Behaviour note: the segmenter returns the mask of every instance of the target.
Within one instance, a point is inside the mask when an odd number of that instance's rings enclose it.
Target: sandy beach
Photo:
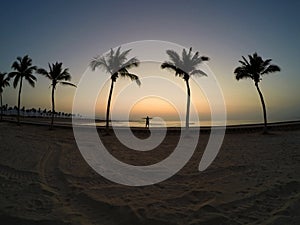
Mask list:
[[[193,157],[179,173],[169,179],[155,185],[140,187],[132,187],[113,183],[94,172],[84,160],[79,151],[74,138],[72,128],[57,127],[51,131],[45,126],[22,124],[19,128],[15,123],[7,122],[0,122],[0,137],[1,144],[0,153],[0,220],[2,225],[23,224],[105,224],[109,225],[118,224],[179,224],[194,225],[199,224],[212,225],[235,224],[300,224],[300,127],[291,125],[277,129],[273,128],[270,135],[262,135],[260,129],[236,129],[226,133],[224,141],[218,156],[209,168],[203,172],[198,172],[198,165],[208,140],[209,134],[201,134],[199,143]],[[100,135],[101,139],[115,157],[125,162],[137,165],[143,165],[152,164],[165,158],[172,152],[178,141],[179,134],[175,132],[169,132],[162,144],[152,151],[136,153],[127,149],[119,143],[114,135],[106,136]],[[141,138],[147,137],[147,132],[137,132],[137,136]]]

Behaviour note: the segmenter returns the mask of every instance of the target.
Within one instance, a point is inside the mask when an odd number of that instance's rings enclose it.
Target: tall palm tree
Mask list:
[[[54,118],[55,110],[55,93],[56,85],[59,84],[71,86],[75,87],[77,86],[67,81],[71,81],[71,76],[68,68],[63,69],[62,64],[57,62],[54,64],[48,64],[49,68],[49,71],[46,70],[42,68],[37,69],[37,73],[43,75],[48,78],[50,79],[52,88],[52,113],[50,129],[54,128],[53,127]]]
[[[0,95],[1,111],[1,120],[2,122],[3,110],[3,106],[2,97],[3,91],[5,87],[10,86],[9,80],[10,80],[9,76],[7,76],[7,73],[0,73]]]
[[[178,53],[173,50],[167,50],[166,52],[168,55],[171,61],[167,61],[162,64],[161,67],[163,69],[167,68],[175,72],[175,76],[178,76],[184,80],[186,84],[187,90],[187,98],[186,119],[186,127],[188,130],[189,126],[190,102],[191,92],[189,84],[189,80],[192,75],[197,76],[207,76],[207,74],[201,70],[196,68],[204,61],[208,61],[209,59],[208,57],[204,56],[199,56],[199,53],[192,54],[192,48],[190,48],[188,52],[184,49],[183,49],[181,58]]]
[[[28,82],[33,88],[35,85],[36,78],[33,74],[33,73],[37,68],[36,66],[32,66],[32,59],[27,55],[22,58],[23,57],[17,57],[17,60],[12,64],[11,68],[16,71],[9,73],[9,77],[14,78],[13,85],[15,89],[20,81],[19,87],[18,100],[18,109],[17,120],[19,126],[20,124],[20,118],[19,120],[20,114],[20,101],[21,93],[23,82],[23,78],[28,81]]]
[[[243,56],[242,55],[243,61],[240,60],[241,66],[237,67],[234,71],[237,80],[249,78],[253,80],[261,101],[263,111],[264,123],[264,133],[267,133],[267,115],[265,103],[262,92],[261,91],[258,84],[262,79],[263,75],[275,72],[280,71],[280,69],[277,65],[273,65],[269,63],[273,60],[271,59],[263,60],[262,57],[258,56],[255,52],[252,56],[248,54],[249,60],[249,61]]]
[[[111,82],[111,83],[108,100],[106,114],[106,129],[108,132],[109,125],[110,107],[114,84],[119,76],[122,77],[127,77],[134,81],[140,86],[141,83],[138,76],[129,72],[128,70],[133,67],[137,67],[139,64],[138,58],[134,57],[127,60],[127,57],[131,49],[121,52],[121,47],[119,47],[115,52],[112,48],[109,53],[104,56],[99,57],[101,56],[94,57],[90,63],[90,66],[93,71],[95,71],[95,69],[99,67],[103,69],[108,73],[110,74]]]

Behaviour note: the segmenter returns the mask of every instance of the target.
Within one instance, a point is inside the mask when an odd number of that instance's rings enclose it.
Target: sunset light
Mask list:
[[[246,225],[252,224],[277,225],[300,224],[300,65],[300,0],[254,0],[249,1],[227,0],[58,0],[30,0],[22,1],[1,0],[0,29],[0,225],[103,225]]]

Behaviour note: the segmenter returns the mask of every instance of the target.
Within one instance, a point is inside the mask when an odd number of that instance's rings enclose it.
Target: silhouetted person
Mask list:
[[[147,117],[143,119],[147,120],[145,122],[145,127],[148,128],[149,128],[150,123],[150,119],[151,119],[153,118],[149,118],[147,115]]]

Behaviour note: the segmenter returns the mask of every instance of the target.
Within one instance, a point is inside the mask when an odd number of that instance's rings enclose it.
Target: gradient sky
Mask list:
[[[92,57],[105,52],[110,49],[129,42],[144,40],[160,40],[173,42],[186,47],[192,47],[211,59],[208,64],[219,80],[226,102],[229,119],[254,120],[262,121],[261,107],[258,95],[252,81],[246,80],[236,81],[233,72],[234,68],[238,66],[242,55],[252,54],[256,51],[264,58],[272,58],[274,64],[281,66],[281,72],[265,76],[261,84],[261,88],[266,100],[269,118],[274,121],[296,119],[300,119],[299,88],[300,81],[299,70],[300,48],[300,5],[299,1],[235,1],[231,0],[225,1],[208,0],[192,1],[91,1],[74,1],[58,0],[44,1],[32,0],[13,2],[15,1],[1,1],[0,25],[1,29],[0,42],[0,72],[11,72],[10,66],[17,56],[23,56],[27,53],[33,59],[33,63],[39,67],[47,67],[48,62],[62,61],[64,65],[70,68],[74,83],[77,83],[87,67]],[[38,76],[38,81],[34,90],[26,84],[23,89],[22,104],[27,108],[35,107],[50,108],[50,95],[49,82],[46,78]],[[72,99],[76,89],[69,87],[58,87],[56,97],[57,111],[72,111]],[[11,105],[17,105],[17,92],[12,87],[4,90],[4,103]],[[102,116],[105,106],[100,105],[98,110]],[[139,111],[144,105],[141,101]],[[103,99],[103,105],[107,100]]]

